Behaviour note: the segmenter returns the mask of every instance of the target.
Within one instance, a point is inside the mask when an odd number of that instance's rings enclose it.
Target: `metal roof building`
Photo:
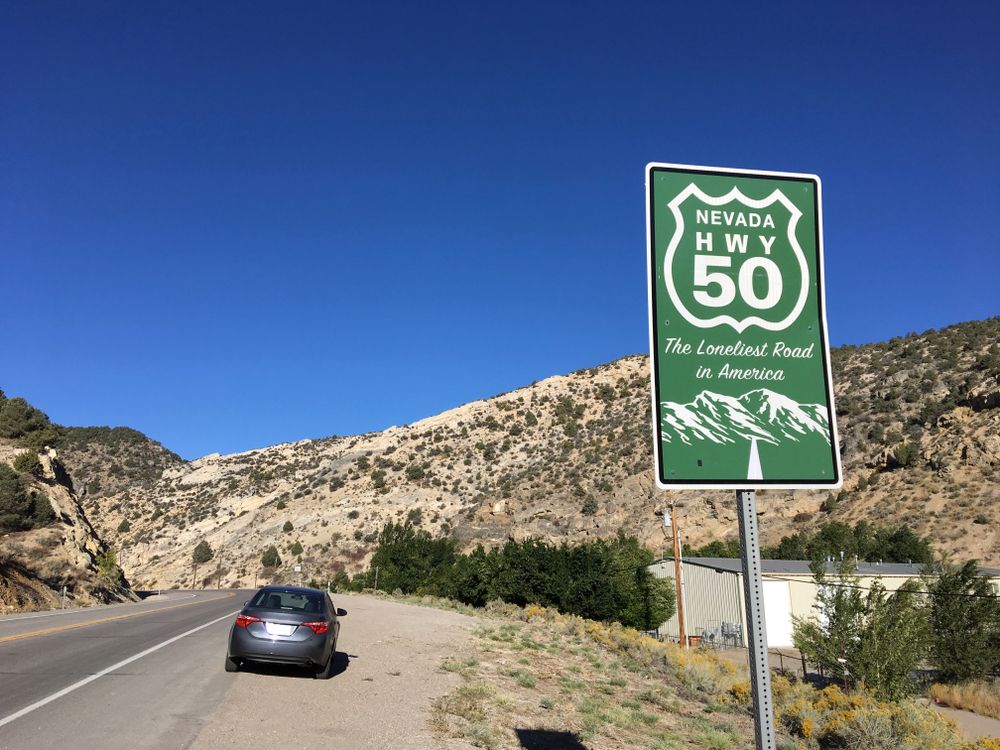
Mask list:
[[[746,647],[746,620],[740,559],[724,558],[682,558],[682,578],[685,607],[686,633],[694,639],[721,645]],[[811,571],[809,561],[762,560],[765,612],[768,646],[776,648],[791,647],[793,618],[804,618],[814,614],[818,588]],[[909,564],[859,562],[854,572],[860,587],[869,588],[878,578],[889,593],[895,591],[908,580],[920,577],[923,565]],[[650,564],[649,569],[658,578],[674,578],[674,559],[667,557]],[[658,629],[661,635],[676,641],[679,637],[676,613]],[[1000,569],[981,568],[979,572],[991,578],[995,592],[1000,593]],[[827,562],[827,573],[835,576],[835,563]]]

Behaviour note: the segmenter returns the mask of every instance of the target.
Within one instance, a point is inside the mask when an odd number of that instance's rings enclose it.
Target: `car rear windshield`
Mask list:
[[[323,609],[323,596],[299,592],[278,590],[262,590],[256,594],[250,603],[249,607],[297,612],[314,613],[321,613]]]

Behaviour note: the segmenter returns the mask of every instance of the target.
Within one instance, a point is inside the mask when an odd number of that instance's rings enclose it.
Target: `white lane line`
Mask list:
[[[52,702],[102,677],[177,641],[223,620],[234,616],[240,610],[235,610],[211,621],[203,624],[158,644],[87,677],[27,706],[12,714],[0,719],[0,728],[27,714]]]
[[[185,596],[174,599],[167,596],[159,597],[153,601],[145,600],[138,602],[128,602],[111,605],[99,605],[92,607],[78,607],[70,609],[36,614],[20,615],[0,616],[0,626],[4,623],[45,617],[76,614],[92,612],[99,612],[111,609],[129,606],[140,606],[144,604],[153,604],[176,601],[196,597],[196,594],[192,593]]]

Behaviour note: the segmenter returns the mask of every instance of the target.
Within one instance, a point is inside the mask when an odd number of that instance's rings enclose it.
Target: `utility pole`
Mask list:
[[[670,511],[669,524],[672,528],[673,553],[675,569],[676,603],[677,607],[679,640],[682,647],[686,648],[688,644],[686,634],[686,626],[684,612],[684,600],[682,588],[682,569],[679,545],[679,534],[674,503],[670,502],[669,507]],[[667,515],[664,513],[664,521],[667,522]]]
[[[375,576],[374,587],[377,592],[378,589],[378,585],[379,567],[380,566],[376,565],[375,572]]]

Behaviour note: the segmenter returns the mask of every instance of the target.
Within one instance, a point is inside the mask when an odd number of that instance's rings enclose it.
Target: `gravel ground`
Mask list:
[[[329,681],[314,680],[309,673],[291,668],[263,666],[231,675],[233,681],[219,709],[215,711],[190,747],[205,749],[239,747],[307,746],[315,741],[332,747],[413,750],[448,747],[469,747],[456,741],[436,738],[429,728],[431,701],[461,684],[459,676],[438,669],[442,659],[454,653],[468,641],[476,620],[461,614],[366,597],[335,594],[334,604],[349,611],[341,620],[336,673]],[[220,652],[217,667],[222,671],[224,655]]]

